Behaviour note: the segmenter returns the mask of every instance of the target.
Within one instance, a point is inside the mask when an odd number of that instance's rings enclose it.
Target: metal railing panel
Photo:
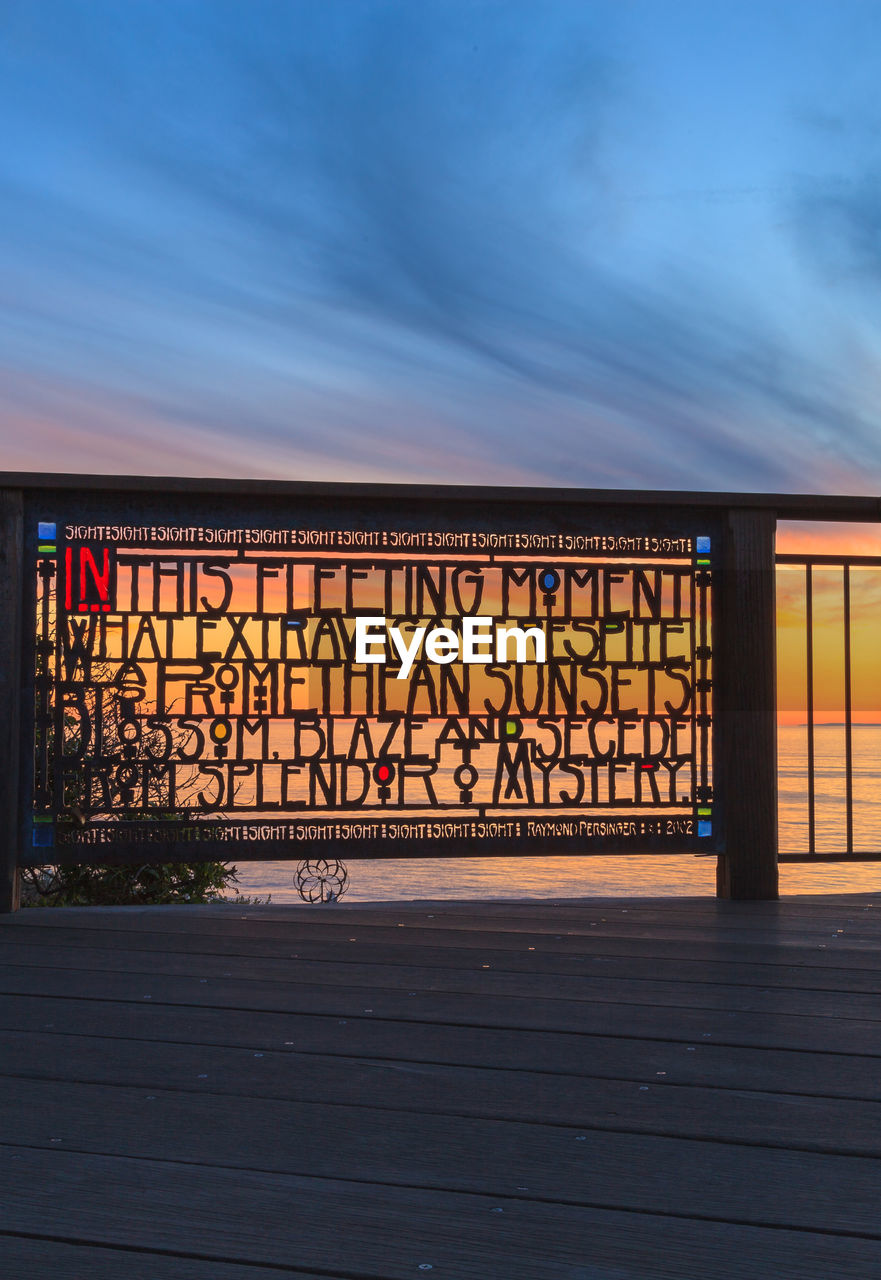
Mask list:
[[[881,857],[881,833],[873,831],[873,815],[855,783],[864,777],[864,764],[855,746],[855,706],[859,704],[860,685],[855,662],[854,635],[854,604],[858,586],[855,574],[867,570],[881,570],[881,556],[861,555],[780,553],[775,557],[778,567],[804,570],[805,757],[806,848],[779,848],[779,861],[850,861],[871,860]],[[842,680],[843,748],[839,766],[833,762],[832,773],[839,767],[843,818],[843,847],[824,848],[832,815],[829,786],[820,791],[821,768],[828,785],[830,765],[826,751],[818,747],[818,734],[832,726],[817,717],[822,663],[818,659],[818,635],[829,643],[828,616],[824,621],[818,600],[828,609],[828,579],[822,586],[816,573],[840,569],[840,607],[835,622],[841,627],[834,658],[840,660]],[[878,653],[881,658],[881,606],[876,613],[879,638]],[[832,776],[833,792],[840,780]],[[872,727],[861,723],[860,729]]]

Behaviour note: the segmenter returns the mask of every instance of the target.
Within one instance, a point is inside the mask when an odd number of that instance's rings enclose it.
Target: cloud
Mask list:
[[[112,466],[335,477],[695,488],[866,489],[881,475],[881,446],[865,385],[854,383],[862,336],[840,364],[819,358],[810,337],[785,329],[766,290],[733,289],[724,272],[730,240],[689,257],[659,219],[656,245],[638,242],[626,212],[633,165],[657,136],[644,108],[650,96],[614,7],[548,4],[538,24],[531,3],[359,3],[310,6],[213,2],[179,6],[49,3],[16,36],[4,69],[16,138],[0,173],[5,251],[0,315],[7,354],[5,430],[21,457],[106,458]],[[865,197],[814,210],[815,238],[829,237],[850,263],[875,261],[878,207]]]
[[[805,184],[797,202],[796,213],[801,242],[828,286],[838,289],[848,289],[876,308],[881,302],[881,160],[878,167],[840,185],[838,190],[815,190],[812,184]]]

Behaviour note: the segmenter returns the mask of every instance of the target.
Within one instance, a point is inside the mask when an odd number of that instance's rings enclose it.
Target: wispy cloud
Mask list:
[[[687,193],[711,187],[676,162],[677,116],[665,117],[650,41],[667,39],[645,6],[548,4],[488,3],[235,4],[216,1],[175,6],[51,3],[11,28],[2,68],[15,143],[0,164],[3,240],[0,315],[8,396],[0,424],[7,455],[35,468],[164,470],[627,486],[864,490],[877,487],[881,464],[872,336],[857,318],[839,326],[825,349],[812,329],[786,319],[828,286],[795,266],[790,242],[807,234],[864,283],[878,267],[878,207],[874,185],[791,214],[792,177],[783,158],[746,203],[711,214]],[[670,152],[666,190],[685,194],[663,213],[646,213],[656,148]],[[730,189],[754,190],[734,174]]]

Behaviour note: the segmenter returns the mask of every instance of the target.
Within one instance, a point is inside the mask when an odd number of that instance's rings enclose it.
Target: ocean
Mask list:
[[[716,857],[643,855],[631,854],[622,856],[417,859],[347,861],[349,881],[345,902],[447,899],[487,899],[655,896],[660,897],[714,895]],[[816,846],[823,853],[845,849],[845,754],[843,725],[826,725],[815,728]],[[803,726],[780,727],[778,751],[780,853],[806,851],[808,842],[807,775],[807,729]],[[854,725],[853,742],[854,848],[861,851],[881,851],[881,725]],[[881,890],[881,861],[860,863],[780,864],[781,894],[869,892]],[[267,897],[274,903],[301,903],[293,882],[295,862],[240,862],[238,891],[245,895]]]

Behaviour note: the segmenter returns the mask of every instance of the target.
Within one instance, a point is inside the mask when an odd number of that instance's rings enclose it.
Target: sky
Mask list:
[[[0,467],[16,470],[877,494],[881,486],[881,4],[819,0],[531,0],[248,0],[2,0],[0,13]]]

